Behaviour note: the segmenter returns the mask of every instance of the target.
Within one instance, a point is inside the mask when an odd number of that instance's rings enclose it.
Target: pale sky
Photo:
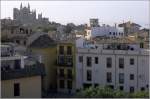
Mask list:
[[[37,14],[38,13],[42,13],[43,17],[48,17],[49,19],[49,21],[54,21],[59,23],[64,24],[71,22],[75,23],[76,24],[80,24],[89,23],[89,18],[99,18],[99,23],[102,24],[107,24],[114,25],[114,23],[120,23],[124,21],[131,21],[139,24],[145,27],[147,27],[150,21],[149,16],[150,9],[149,4],[149,0],[146,1],[2,1],[1,2],[1,18],[4,18],[9,17],[13,18],[13,9],[14,7],[19,8],[21,3],[22,2],[23,6],[27,6],[29,2],[30,4],[30,8],[32,9],[36,9]]]

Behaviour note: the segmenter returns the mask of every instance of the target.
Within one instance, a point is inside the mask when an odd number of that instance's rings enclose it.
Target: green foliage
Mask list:
[[[149,93],[146,91],[141,91],[133,93],[129,93],[118,90],[114,90],[108,87],[95,87],[97,88],[93,87],[90,87],[85,89],[79,90],[79,91],[76,96],[81,98],[85,97],[83,98],[147,98],[149,97]]]
[[[134,98],[148,98],[149,96],[149,92],[147,91],[137,91],[139,92],[131,93],[130,93],[129,97]]]
[[[72,23],[68,23],[65,28],[65,33],[69,34],[69,32],[70,34],[73,29],[74,31],[75,25]]]

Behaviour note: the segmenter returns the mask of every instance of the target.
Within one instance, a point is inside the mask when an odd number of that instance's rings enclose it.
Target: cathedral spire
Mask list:
[[[28,9],[30,9],[30,6],[28,2]]]
[[[22,4],[21,2],[20,9],[22,9]]]

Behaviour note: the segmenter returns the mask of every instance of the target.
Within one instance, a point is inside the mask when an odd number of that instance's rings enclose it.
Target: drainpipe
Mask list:
[[[84,77],[83,66],[84,58],[84,54],[83,54],[82,67],[82,89],[83,89]]]
[[[139,78],[138,73],[138,54],[137,57],[137,90],[138,88],[138,76]],[[140,54],[140,53],[139,52],[139,54]]]
[[[116,53],[115,56],[115,89],[116,87],[116,74],[117,76],[116,67]]]

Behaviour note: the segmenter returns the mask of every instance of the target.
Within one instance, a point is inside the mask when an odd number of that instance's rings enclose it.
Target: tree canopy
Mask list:
[[[114,90],[108,87],[88,87],[90,88],[82,89],[78,92],[77,91],[77,95],[75,96],[79,97],[84,98],[82,97],[87,98],[148,98],[149,96],[149,95],[148,91],[140,91],[132,93],[128,93],[123,91],[118,90]]]

